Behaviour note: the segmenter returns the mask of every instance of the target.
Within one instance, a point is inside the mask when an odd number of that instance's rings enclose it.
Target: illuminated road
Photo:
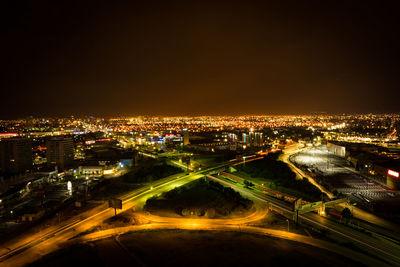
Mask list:
[[[364,210],[353,205],[349,206],[346,204],[339,204],[343,207],[349,207],[353,215],[357,218],[389,230],[390,231],[395,231],[397,236],[400,239],[399,227],[388,221],[371,213]],[[288,157],[301,151],[298,149],[298,145],[295,144],[286,150],[284,155],[283,155],[281,160],[288,164],[291,169],[296,172],[297,175],[303,175],[311,182],[317,184],[314,179],[295,166],[289,159]],[[320,185],[316,186],[321,190],[325,190],[324,193],[329,193],[324,189]],[[331,162],[337,168],[348,168],[346,167],[337,165]],[[387,232],[387,231],[380,229],[379,228],[379,232]],[[333,196],[330,192],[328,196],[332,197]],[[310,148],[307,150],[314,149],[316,148]],[[348,169],[353,172],[355,170]],[[325,165],[325,163],[321,165]],[[356,191],[360,191],[359,189]],[[315,157],[314,158],[315,161]]]
[[[39,242],[30,244],[15,257],[10,257],[4,263],[14,266],[20,266],[38,259],[43,256],[62,247],[75,242],[80,242],[104,238],[113,235],[121,234],[130,231],[134,231],[148,229],[176,229],[199,230],[230,231],[240,231],[265,235],[296,241],[332,251],[348,257],[350,255],[366,263],[378,263],[369,257],[352,251],[348,251],[344,248],[327,242],[305,236],[282,231],[244,225],[261,219],[267,215],[267,210],[258,209],[254,212],[242,218],[226,219],[203,219],[181,218],[169,218],[148,214],[139,215],[151,222],[147,224],[116,228],[95,232],[76,239],[71,239],[79,233],[84,232],[102,221],[114,215],[111,209],[106,209],[85,219],[65,226],[50,235]],[[149,196],[160,193],[173,187],[178,186],[199,178],[202,174],[194,174],[178,178],[172,177],[170,181],[165,181],[152,189],[141,192],[139,191],[131,194],[124,199],[124,210],[128,209],[136,205],[141,205]],[[253,193],[239,187],[235,189],[257,201],[266,202],[264,195],[258,196]],[[214,177],[208,176],[211,179],[219,179]],[[226,181],[220,181],[223,183],[229,185]]]
[[[148,229],[185,229],[245,231],[269,235],[296,241],[327,249],[346,256],[350,254],[364,262],[377,266],[376,262],[369,257],[339,246],[308,237],[287,232],[255,227],[246,226],[245,224],[263,218],[266,214],[266,210],[259,210],[242,218],[228,219],[204,219],[168,218],[147,214],[141,215],[151,223],[143,225],[132,226],[99,231],[74,239],[77,235],[93,228],[114,215],[114,211],[104,204],[89,211],[72,218],[58,226],[50,227],[43,232],[17,239],[4,244],[0,249],[0,264],[10,266],[22,266],[34,261],[49,253],[59,249],[68,243],[99,238],[114,234],[119,234],[124,231],[128,231]],[[391,264],[396,265],[400,264],[400,248],[395,244],[377,239],[326,219],[313,213],[299,216],[300,220],[308,223],[320,229],[324,228],[347,239],[359,245],[372,256],[386,259]],[[123,211],[143,205],[148,198],[182,185],[202,177],[204,173],[218,169],[232,163],[228,163],[205,169],[199,172],[186,175],[179,174],[154,182],[151,187],[141,188],[123,196]],[[252,199],[275,207],[292,216],[293,212],[289,204],[268,196],[259,192],[242,188],[213,176],[207,176],[231,187]]]
[[[283,151],[283,156],[282,154],[281,160],[289,166],[296,175],[297,177],[301,179],[305,178],[312,184],[317,187],[320,191],[325,193],[329,198],[334,198],[334,195],[327,190],[319,184],[309,175],[305,173],[300,169],[295,166],[291,161],[290,163],[289,157],[294,154],[299,152],[299,144],[295,143],[297,144],[292,145]]]
[[[299,215],[299,220],[308,224],[312,225],[320,229],[326,229],[350,241],[358,244],[369,253],[387,261],[394,265],[400,265],[400,246],[397,244],[384,239],[380,239],[375,236],[370,236],[352,229],[344,225],[339,224],[311,212],[303,215]],[[294,213],[291,204],[284,202],[254,190],[250,190],[239,187],[237,185],[213,176],[207,176],[208,178],[216,180],[231,187],[252,199],[262,201],[283,211],[289,217],[293,217]]]
[[[200,225],[206,226],[207,225],[238,225],[245,224],[257,221],[263,219],[268,213],[267,209],[263,208],[264,209],[257,207],[255,211],[248,215],[243,217],[232,218],[222,219],[217,219],[195,218],[186,218],[166,217],[158,216],[153,214],[149,214],[137,213],[136,215],[140,216],[145,220],[151,223],[163,223],[181,225],[181,224]]]
[[[60,225],[50,227],[41,232],[35,234],[23,235],[18,238],[5,243],[0,249],[0,262],[13,266],[22,266],[27,263],[32,262],[49,253],[60,248],[63,243],[80,233],[87,231],[110,217],[114,216],[114,211],[108,207],[107,202],[91,210],[78,215],[64,222]],[[149,197],[160,194],[164,192],[180,186],[204,176],[203,173],[219,169],[232,163],[225,163],[191,174],[177,174],[157,181],[146,187],[134,191],[121,197],[123,201],[123,209],[118,212],[122,212],[137,206],[142,206]]]
[[[321,240],[306,236],[279,230],[244,225],[226,224],[225,225],[219,224],[204,224],[200,222],[194,223],[187,218],[185,222],[177,223],[158,223],[135,225],[110,229],[93,233],[77,238],[76,240],[70,241],[68,245],[72,245],[90,241],[94,241],[131,232],[135,231],[150,230],[172,230],[174,229],[212,231],[231,231],[251,233],[253,234],[262,235],[294,241],[320,248],[330,251],[349,258],[356,259],[358,261],[367,265],[376,266],[386,266],[382,262],[363,254],[354,251],[350,251],[344,247]]]

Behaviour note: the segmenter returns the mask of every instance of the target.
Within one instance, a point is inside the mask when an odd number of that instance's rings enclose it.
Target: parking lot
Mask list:
[[[400,199],[397,193],[387,189],[378,183],[368,178],[361,176],[350,168],[347,162],[344,158],[340,158],[328,152],[326,146],[320,146],[304,150],[291,156],[290,160],[299,167],[305,171],[316,177],[332,191],[335,190],[361,206],[371,209],[377,204],[388,203],[400,205]]]

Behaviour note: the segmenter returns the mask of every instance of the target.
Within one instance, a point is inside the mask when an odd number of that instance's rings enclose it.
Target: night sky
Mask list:
[[[398,9],[384,1],[198,1],[171,2],[133,1],[128,5],[111,1],[74,4],[70,1],[31,1],[4,1],[0,4],[2,68],[0,119],[22,118],[28,116],[54,116],[87,115],[101,116],[170,115],[312,114],[324,112],[331,113],[377,113],[400,112],[399,67],[399,43]]]

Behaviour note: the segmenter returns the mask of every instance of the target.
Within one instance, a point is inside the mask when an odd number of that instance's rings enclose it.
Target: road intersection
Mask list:
[[[0,265],[21,266],[34,261],[51,252],[58,250],[74,240],[97,237],[101,238],[109,233],[120,233],[116,230],[110,229],[84,235],[86,232],[115,214],[105,203],[95,208],[56,226],[50,227],[42,232],[31,235],[24,235],[4,244],[0,250]],[[200,171],[187,174],[177,174],[155,182],[150,186],[143,187],[123,196],[123,211],[142,206],[149,197],[160,194],[205,176],[223,184],[229,186],[259,203],[264,203],[264,207],[273,206],[285,213],[288,217],[293,216],[291,205],[283,201],[266,195],[255,190],[246,189],[221,178],[211,175],[235,162],[229,162],[206,168]],[[129,226],[124,230],[157,229],[187,229],[220,230],[231,231],[240,229],[272,235],[273,230],[264,228],[259,229],[253,228],[245,224],[262,219],[267,215],[266,209],[258,209],[255,212],[242,218],[232,219],[216,219],[168,218],[147,214],[143,215],[148,222],[144,225]],[[328,230],[337,234],[350,241],[358,244],[371,255],[384,259],[390,264],[400,264],[400,247],[396,244],[380,240],[329,220],[313,213],[299,216],[301,221],[307,224]],[[357,253],[332,244],[328,245],[315,239],[311,242],[309,238],[282,231],[274,234],[280,237],[307,243],[341,253]],[[373,263],[376,259],[364,256],[360,258],[365,262]]]

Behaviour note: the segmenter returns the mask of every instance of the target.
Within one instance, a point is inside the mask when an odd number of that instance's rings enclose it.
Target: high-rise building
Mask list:
[[[237,135],[233,133],[229,133],[228,135],[228,139],[227,141],[232,144],[234,144],[237,140]]]
[[[31,169],[33,160],[32,157],[32,144],[30,139],[17,137],[15,138],[10,138],[4,139],[0,141],[0,173],[5,174],[15,174],[22,173],[30,169]]]
[[[46,144],[47,148],[47,163],[50,165],[56,165],[59,169],[63,170],[73,165],[74,159],[74,145],[72,137],[62,136],[58,137],[53,137],[47,140]]]
[[[255,136],[254,143],[255,146],[262,146],[264,141],[263,138],[263,133],[261,132],[255,132]]]
[[[249,138],[248,134],[244,133],[242,133],[242,139],[243,143],[247,144],[248,142],[249,144]]]
[[[263,145],[263,134],[262,132],[258,132],[250,131],[248,134],[244,133],[242,134],[243,138],[243,143],[253,146],[258,147]]]
[[[254,131],[250,131],[249,134],[249,138],[248,143],[252,146],[256,145],[255,144],[255,133]]]

